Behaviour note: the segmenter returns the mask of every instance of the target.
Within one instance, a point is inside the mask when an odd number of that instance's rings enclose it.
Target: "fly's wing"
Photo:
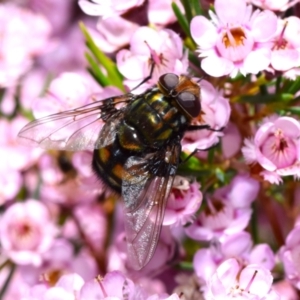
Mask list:
[[[22,144],[28,145],[39,146],[45,149],[53,149],[74,151],[85,150],[91,150],[100,148],[110,143],[114,136],[119,119],[122,118],[126,105],[130,102],[135,100],[137,96],[130,94],[126,94],[122,96],[108,98],[104,100],[95,102],[78,108],[50,115],[33,121],[28,124],[19,132],[18,136]],[[99,134],[103,126],[103,133]],[[118,105],[123,106],[118,110]]]
[[[180,143],[166,148],[166,150],[151,154],[144,158],[138,157],[130,157],[125,164],[122,185],[122,194],[125,205],[125,229],[127,241],[127,251],[130,264],[134,269],[138,270],[144,267],[151,259],[155,251],[160,235],[166,204],[178,166],[181,149]]]

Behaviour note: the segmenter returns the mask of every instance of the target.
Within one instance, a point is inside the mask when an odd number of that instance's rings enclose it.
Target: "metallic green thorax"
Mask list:
[[[167,97],[162,94],[157,88],[155,88],[146,93],[144,96],[139,98],[129,105],[123,120],[120,125],[119,137],[120,145],[124,148],[129,150],[140,151],[149,150],[149,148],[157,149],[169,143],[170,140],[181,131],[181,127],[186,125],[187,120],[170,101]]]

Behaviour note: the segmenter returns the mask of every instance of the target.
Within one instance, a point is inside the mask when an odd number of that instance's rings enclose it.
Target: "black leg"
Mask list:
[[[185,163],[193,156],[198,152],[203,151],[207,151],[214,148],[218,146],[219,143],[217,143],[209,147],[204,149],[200,149],[196,148],[192,153],[189,153],[191,154],[187,156],[189,157],[187,157],[182,161],[181,162],[181,163]]]
[[[205,125],[191,125],[187,127],[187,131],[191,131],[200,130],[206,129],[214,132],[221,132],[223,131],[225,127],[221,127],[220,129],[214,129],[210,127],[211,126],[207,124]]]
[[[132,91],[136,89],[146,82],[150,79],[151,79],[154,71],[155,64],[153,60],[152,59],[151,65],[150,74],[145,78],[135,87],[130,91]]]

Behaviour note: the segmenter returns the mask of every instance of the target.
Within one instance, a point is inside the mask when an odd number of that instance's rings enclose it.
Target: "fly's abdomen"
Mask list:
[[[121,148],[117,139],[113,143],[105,147],[99,149],[95,149],[93,155],[92,165],[93,169],[99,178],[107,185],[113,190],[118,193],[121,194],[122,177],[123,173],[123,167],[125,163],[129,156],[125,150]]]

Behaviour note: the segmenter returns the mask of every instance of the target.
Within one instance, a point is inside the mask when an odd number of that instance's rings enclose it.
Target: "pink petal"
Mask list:
[[[249,285],[250,283],[249,291],[253,294],[262,297],[266,296],[270,289],[273,281],[273,278],[269,270],[268,270],[264,268],[259,265],[253,264],[254,265],[249,265],[245,268],[242,271],[240,275],[240,287],[244,289],[246,289]]]
[[[99,4],[93,3],[89,1],[85,0],[79,0],[78,4],[83,11],[85,13],[92,16],[97,16],[104,15],[104,6]]]
[[[272,270],[275,264],[275,258],[274,254],[269,245],[265,244],[261,244],[257,245],[252,249],[250,257],[251,262],[254,263],[258,264],[269,270]]]
[[[56,284],[57,287],[60,287],[69,292],[72,293],[75,291],[79,291],[83,285],[84,283],[84,281],[82,277],[75,273],[71,274],[63,275]]]
[[[143,69],[144,61],[141,60],[139,56],[134,55],[133,57],[132,53],[128,50],[124,49],[117,53],[116,59],[119,71],[127,78],[131,80],[140,80],[144,75]],[[134,72],[131,71],[134,70]]]
[[[202,16],[197,16],[192,19],[190,26],[191,34],[196,43],[200,46],[201,49],[208,49],[214,46],[216,43],[218,36],[216,29],[212,23],[206,18]]]
[[[298,246],[300,245],[300,227],[295,227],[289,234],[286,240],[286,244],[289,248],[293,247]]]
[[[294,47],[294,48],[298,48],[300,45],[300,34],[299,30],[300,26],[300,20],[298,17],[292,16],[290,17],[285,19],[284,21],[288,23],[287,24],[284,34],[284,38],[290,42]]]
[[[201,66],[204,71],[208,74],[215,77],[219,77],[230,74],[234,69],[234,64],[230,61],[224,58],[213,55],[215,56],[210,56],[203,59],[201,63]]]
[[[218,267],[217,272],[218,277],[222,280],[222,285],[228,289],[230,289],[230,287],[234,287],[236,283],[236,278],[239,272],[240,268],[239,264],[236,259],[234,259],[232,258],[225,261]]]
[[[216,0],[215,3],[215,10],[217,14],[217,15],[224,25],[230,23],[232,24],[237,23],[243,23],[245,20],[245,15],[247,11],[246,1],[242,0]]]
[[[216,269],[216,264],[213,259],[211,251],[208,249],[199,249],[194,256],[193,261],[193,265],[197,276],[201,278],[207,279],[210,278]]]
[[[271,52],[270,50],[265,48],[261,48],[261,49],[256,50],[249,53],[249,54],[245,59],[243,65],[244,72],[247,73],[256,74],[261,71],[266,69],[269,65],[271,60]]]
[[[296,67],[299,63],[299,58],[300,56],[298,51],[294,49],[285,49],[283,50],[276,50],[272,51],[271,58],[271,63],[274,69],[280,71],[286,71],[294,67]]]
[[[222,152],[225,158],[230,158],[237,154],[241,148],[242,138],[237,126],[233,123],[229,122],[226,127],[224,131],[224,135],[222,139],[221,148],[222,148]]]
[[[143,26],[138,29],[131,38],[130,43],[130,49],[134,55],[143,55],[150,56],[150,52],[149,47],[155,51],[158,52],[160,51],[161,44],[165,42],[161,34],[160,34],[155,30],[149,27]],[[147,41],[147,44],[144,42]]]
[[[232,184],[231,182],[232,188],[230,192],[229,192],[227,196],[235,207],[240,207],[240,208],[244,207],[248,208],[251,204],[256,198],[258,194],[260,187],[259,183],[257,181],[246,175],[238,175],[233,179]]]
[[[268,171],[265,170],[260,173],[261,176],[263,176],[264,180],[268,181],[273,184],[278,184],[282,183],[282,179],[276,172],[272,172]]]
[[[253,19],[252,30],[252,34],[255,40],[259,42],[263,42],[269,40],[275,35],[277,27],[277,17],[273,12],[269,11],[262,11]]]
[[[246,232],[243,231],[236,234],[228,236],[222,245],[222,251],[226,257],[235,257],[245,255],[243,254],[248,253],[252,246],[252,242],[250,234]]]
[[[275,126],[280,129],[283,130],[285,135],[291,138],[299,138],[300,134],[300,125],[299,121],[293,118],[289,117],[280,117],[274,122],[274,126]]]

